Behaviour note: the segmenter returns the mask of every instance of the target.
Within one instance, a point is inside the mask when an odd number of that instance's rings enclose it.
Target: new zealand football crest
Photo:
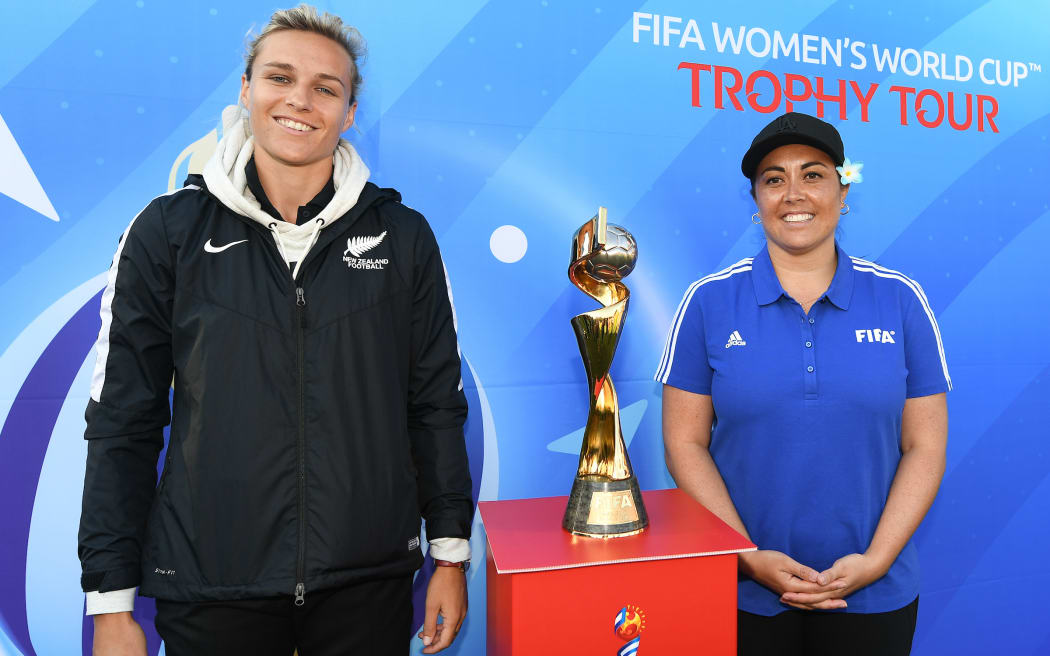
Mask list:
[[[347,239],[347,246],[342,259],[352,269],[383,269],[390,261],[386,258],[361,258],[363,254],[375,248],[381,244],[388,232],[384,231],[377,236],[355,236]]]

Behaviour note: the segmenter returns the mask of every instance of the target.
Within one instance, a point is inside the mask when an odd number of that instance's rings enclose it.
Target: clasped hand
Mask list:
[[[805,610],[826,610],[847,608],[845,597],[877,580],[884,574],[868,555],[853,553],[840,558],[827,570],[819,572],[794,560],[782,552],[770,550],[762,550],[741,555],[741,567],[746,575],[780,595],[780,601],[786,605]]]

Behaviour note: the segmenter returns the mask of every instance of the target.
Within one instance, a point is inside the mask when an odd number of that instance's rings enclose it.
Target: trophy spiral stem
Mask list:
[[[588,378],[589,409],[577,476],[600,477],[605,480],[624,480],[631,476],[632,472],[621,430],[618,398],[609,371],[627,304],[626,300],[614,306],[574,317],[573,322]]]

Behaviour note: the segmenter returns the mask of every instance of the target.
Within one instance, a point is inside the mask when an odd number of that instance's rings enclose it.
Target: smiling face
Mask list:
[[[769,247],[790,255],[803,255],[817,251],[834,252],[834,234],[840,215],[839,211],[849,189],[841,186],[834,164],[828,155],[821,150],[803,144],[790,144],[774,149],[761,160],[757,168],[754,183],[754,194]]]
[[[328,167],[341,134],[352,125],[357,104],[350,101],[353,64],[346,50],[339,44],[323,35],[297,30],[280,30],[265,36],[253,65],[250,80],[242,76],[241,102],[249,109],[252,132],[255,138],[255,157],[259,167],[272,165]]]

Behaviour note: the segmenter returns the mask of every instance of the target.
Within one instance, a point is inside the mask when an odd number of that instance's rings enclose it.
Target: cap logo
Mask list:
[[[780,118],[776,132],[778,133],[790,131],[793,132],[797,132],[798,130],[796,122],[789,116],[785,115]]]

